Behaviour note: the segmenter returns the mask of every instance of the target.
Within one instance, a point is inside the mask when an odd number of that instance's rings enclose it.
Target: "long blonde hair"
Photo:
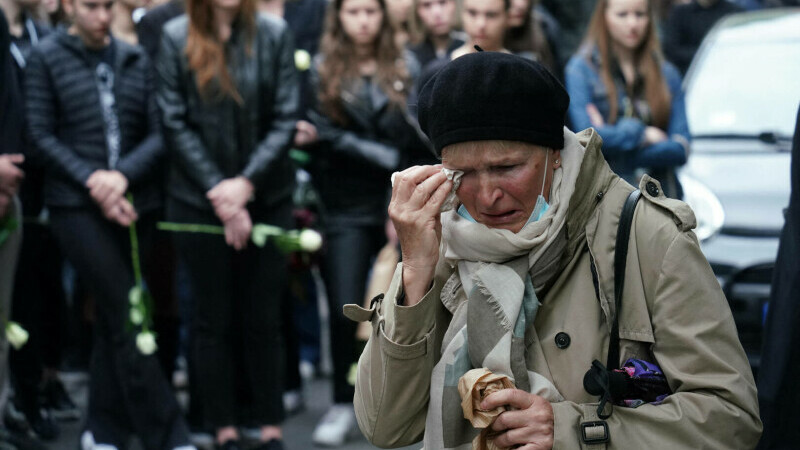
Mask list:
[[[650,109],[652,118],[652,125],[667,130],[671,109],[671,95],[664,79],[661,69],[663,58],[660,44],[656,31],[654,9],[651,0],[647,0],[647,13],[649,20],[644,39],[634,53],[634,67],[644,80],[645,99]],[[610,106],[609,123],[615,123],[619,117],[617,94],[617,89],[611,72],[613,52],[611,45],[611,38],[605,18],[605,12],[610,0],[598,0],[585,38],[581,49],[591,64],[593,49],[598,51],[600,59],[600,73],[601,79],[605,86]]]

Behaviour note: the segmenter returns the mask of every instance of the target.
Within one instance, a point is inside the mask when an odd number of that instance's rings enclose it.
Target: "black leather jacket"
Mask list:
[[[427,140],[419,128],[414,114],[406,108],[396,108],[391,105],[387,96],[377,84],[363,80],[346,80],[343,87],[342,98],[343,111],[349,120],[345,126],[335,123],[316,106],[308,114],[318,129],[319,143],[313,149],[312,178],[325,208],[326,218],[329,223],[341,222],[369,225],[381,224],[386,220],[390,186],[391,173],[406,167],[412,149],[427,148]],[[406,51],[405,60],[413,81],[419,73],[419,66],[412,54]],[[318,93],[319,81],[317,66],[322,62],[321,57],[316,59],[311,78],[314,93]],[[408,91],[408,104],[416,105],[413,85],[402,87]]]
[[[206,192],[224,179],[244,175],[255,185],[255,206],[268,207],[291,196],[294,186],[295,173],[287,153],[294,136],[298,98],[298,85],[294,59],[294,45],[285,22],[281,19],[262,14],[257,17],[257,30],[250,55],[245,52],[245,32],[235,25],[226,49],[228,67],[244,103],[240,105],[231,99],[211,100],[201,98],[185,53],[189,21],[185,15],[173,19],[164,26],[161,44],[156,65],[159,80],[157,101],[162,113],[163,133],[172,161],[167,191],[171,197],[200,209],[211,210],[212,206],[206,197]]]

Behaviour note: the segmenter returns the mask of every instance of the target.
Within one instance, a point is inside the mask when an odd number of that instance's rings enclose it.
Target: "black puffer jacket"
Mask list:
[[[96,82],[95,68],[89,61],[86,50],[79,37],[67,34],[64,28],[43,39],[32,51],[25,72],[26,117],[31,138],[46,167],[44,194],[46,205],[70,207],[94,205],[85,184],[88,178],[95,170],[108,168],[105,125]],[[116,168],[127,177],[139,212],[157,207],[161,199],[153,176],[164,154],[162,137],[158,130],[158,114],[154,98],[154,88],[149,61],[143,50],[114,39],[115,50],[114,69],[114,89],[121,136],[120,158]]]
[[[164,137],[173,160],[167,191],[171,197],[198,208],[211,211],[212,207],[206,196],[207,191],[224,179],[244,175],[255,185],[255,201],[258,206],[268,207],[288,198],[293,191],[295,174],[288,153],[294,134],[298,101],[298,85],[294,59],[294,46],[285,21],[262,13],[257,19],[257,31],[252,47],[252,54],[248,56],[245,50],[243,30],[235,26],[225,51],[229,59],[228,67],[244,103],[240,106],[232,99],[213,100],[201,98],[185,53],[189,19],[185,15],[174,19],[164,26],[161,45],[156,65],[159,81],[157,100],[161,110]]]
[[[336,123],[323,113],[318,105],[308,113],[318,130],[319,142],[313,149],[313,180],[322,200],[329,223],[366,224],[381,224],[386,220],[388,201],[390,194],[390,176],[392,172],[405,168],[412,150],[427,149],[427,140],[420,130],[415,117],[407,108],[394,108],[386,94],[377,84],[366,79],[344,81],[342,92],[342,109],[348,120],[346,125]],[[405,52],[405,62],[412,79],[408,86],[396,85],[408,92],[408,105],[417,104],[412,82],[419,75],[419,66],[412,54]],[[323,58],[317,57],[311,79],[313,92],[319,93],[319,75],[317,69]]]

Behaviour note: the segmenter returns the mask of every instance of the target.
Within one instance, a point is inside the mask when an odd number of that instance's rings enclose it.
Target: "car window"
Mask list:
[[[764,132],[773,132],[779,135],[792,137],[794,129],[796,112],[800,93],[800,41],[776,42],[717,44],[704,53],[703,58],[693,70],[687,89],[687,112],[692,135],[724,134],[755,135]]]

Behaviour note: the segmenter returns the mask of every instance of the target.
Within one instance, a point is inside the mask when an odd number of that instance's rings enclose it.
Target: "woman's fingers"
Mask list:
[[[223,221],[226,241],[227,244],[238,251],[246,248],[250,239],[252,224],[249,214],[246,209],[233,213],[232,216],[227,220]]]
[[[430,196],[424,207],[427,212],[438,215],[442,207],[453,187],[453,182],[447,179],[444,174],[441,175],[446,179],[439,185]]]
[[[520,428],[514,428],[503,433],[493,439],[493,443],[499,448],[507,449],[513,448],[517,445],[527,443],[527,430]]]
[[[437,190],[445,185],[452,186],[452,182],[447,179],[446,175],[439,171],[430,176],[418,185],[414,191],[411,200],[418,202],[417,204],[423,207],[428,204]]]
[[[134,221],[138,219],[138,216],[133,205],[130,202],[123,198],[119,199],[119,205],[120,211],[125,218],[128,223],[128,225]]]
[[[417,186],[425,181],[437,172],[441,172],[442,165],[436,165],[432,166],[415,166],[398,173],[394,178],[394,185],[392,191],[392,200],[406,201],[413,195]]]
[[[516,389],[502,389],[491,394],[484,399],[481,403],[481,408],[485,410],[491,410],[498,407],[507,405],[517,409],[526,409],[532,405],[534,395],[522,390]]]

